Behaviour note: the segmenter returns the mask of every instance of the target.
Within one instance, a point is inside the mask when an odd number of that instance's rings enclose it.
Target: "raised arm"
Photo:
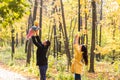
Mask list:
[[[42,44],[40,38],[38,34],[39,31],[38,30],[35,32],[37,41]]]
[[[39,36],[36,36],[37,41],[42,44],[42,43]]]
[[[76,37],[75,35],[74,44],[78,44],[79,39],[79,35],[77,33]]]
[[[35,45],[35,46],[39,47],[43,47],[42,43],[35,40],[37,39],[36,36],[32,36],[32,40]],[[39,36],[38,35],[38,37],[39,37]]]
[[[79,37],[78,33],[75,37],[74,42],[74,48],[75,52],[79,53],[80,52],[79,47],[79,42],[78,44],[79,38]]]

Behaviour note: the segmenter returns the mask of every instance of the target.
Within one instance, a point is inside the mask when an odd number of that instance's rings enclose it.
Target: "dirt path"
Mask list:
[[[7,66],[6,66],[2,63],[0,61],[0,80],[37,80],[29,77],[25,77],[20,74],[19,74],[8,69],[7,70]]]
[[[21,75],[14,72],[8,71],[9,70],[0,69],[0,78],[3,80],[29,80],[29,79],[22,76]]]

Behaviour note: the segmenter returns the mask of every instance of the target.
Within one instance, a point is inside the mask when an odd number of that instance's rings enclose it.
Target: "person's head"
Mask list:
[[[47,40],[43,42],[43,45],[49,47],[51,43],[49,42],[51,41]]]
[[[35,20],[34,23],[34,24],[37,28],[39,24],[37,20]]]
[[[85,65],[88,65],[88,58],[87,51],[87,47],[84,45],[82,45],[81,48],[82,53],[84,62],[85,62]]]

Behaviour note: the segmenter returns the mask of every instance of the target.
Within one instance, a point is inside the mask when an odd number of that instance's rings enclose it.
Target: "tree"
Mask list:
[[[24,43],[24,39],[23,34],[24,30],[23,32],[23,27],[21,27],[21,45],[25,44]]]
[[[12,47],[11,45],[12,50],[11,57],[13,61],[13,55],[15,52],[15,48],[14,50],[15,46],[14,48],[15,43],[15,39],[14,41],[15,35],[13,35],[15,31],[14,27],[13,26],[14,22],[15,22],[22,18],[24,14],[28,12],[28,11],[25,10],[29,7],[27,6],[29,6],[27,1],[25,0],[13,1],[15,0],[5,0],[1,1],[2,6],[1,4],[0,6],[0,12],[1,12],[0,16],[1,20],[0,18],[0,24],[4,27],[9,27],[10,25],[11,29],[11,36],[12,42],[11,43]]]
[[[39,25],[41,29],[42,29],[42,12],[43,4],[43,0],[40,0],[40,14]],[[40,38],[41,40],[42,30],[40,30],[39,34],[40,36]]]
[[[87,1],[85,0],[85,28],[86,32],[85,36],[86,40],[86,46],[88,46],[88,36],[87,31],[87,27],[88,21],[87,23],[88,18],[87,14],[88,16],[87,9]]]
[[[94,57],[95,43],[95,37],[96,23],[96,4],[95,0],[92,0],[92,35],[91,44],[91,48],[90,61],[90,65],[89,72],[94,72]]]
[[[25,49],[26,54],[27,53],[26,66],[29,64],[30,64],[31,52],[31,45],[32,43],[31,38],[30,40],[26,40]],[[31,11],[28,19],[28,28],[27,32],[28,34],[29,27],[32,26],[32,14]]]
[[[11,25],[16,21],[22,18],[25,13],[29,12],[30,11],[26,11],[29,6],[28,1],[24,0],[15,1],[13,0],[4,0],[0,3],[3,5],[0,5],[0,13],[1,11],[0,18],[1,18],[0,21],[2,24],[2,26],[6,27],[10,25],[9,24]]]
[[[32,12],[31,13],[29,17],[29,20],[28,20],[29,22],[28,22],[28,31],[30,27],[34,25],[34,22],[36,20],[36,14],[37,14],[37,6],[39,5],[37,4],[37,0],[35,0],[35,2],[34,2],[34,11],[33,11],[33,16],[31,16]],[[32,51],[32,49],[35,49],[33,48],[33,43],[32,43],[32,40],[30,39],[27,41],[26,45],[27,44],[27,60],[26,60],[26,65],[30,64],[30,59],[31,59],[31,51]],[[32,24],[31,23],[32,22]],[[31,19],[32,18],[32,19]],[[32,21],[31,20],[32,20]],[[34,57],[34,56],[33,57]]]
[[[63,27],[64,33],[63,31],[63,36],[65,40],[64,41],[66,53],[68,61],[68,66],[71,64],[71,59],[69,47],[69,43],[67,35],[66,25],[64,13],[63,3],[62,0],[60,0],[61,7],[62,15]],[[69,69],[70,68],[68,68],[68,69]]]
[[[99,42],[99,46],[101,46],[102,34],[102,24],[100,24],[100,29]],[[102,14],[103,10],[103,0],[101,0],[101,4],[100,15],[100,21],[102,21],[103,13]],[[100,58],[100,53],[98,54],[96,54],[96,58],[99,62]]]
[[[78,31],[80,31],[80,0],[78,0]],[[80,40],[79,41],[80,43]]]
[[[80,15],[81,13],[81,6],[80,1],[82,0],[78,0],[78,31],[79,33],[82,26],[82,16]],[[81,41],[82,45],[84,42],[84,38],[85,37],[81,36]],[[80,40],[79,38],[79,42],[80,44]]]
[[[11,59],[13,60],[14,55],[15,51],[15,48],[14,43],[15,45],[14,36],[14,29],[12,27],[11,34],[11,40],[12,38],[11,47],[12,48]]]

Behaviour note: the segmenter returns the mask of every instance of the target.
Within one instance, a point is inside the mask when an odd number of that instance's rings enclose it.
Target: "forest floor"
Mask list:
[[[96,80],[117,80],[120,80],[120,74],[114,75],[117,74],[113,71],[113,67],[112,64],[108,63],[98,62],[95,66],[95,73],[91,73],[85,72],[85,73],[88,78],[88,80],[95,80],[99,77],[99,79]],[[7,76],[7,78],[9,78],[11,75],[14,76],[10,79],[8,79],[9,80],[39,80],[37,76],[31,76],[33,75],[30,76],[26,73],[25,72],[21,72],[15,71],[13,69],[6,65],[0,62],[0,75],[3,75],[5,75],[1,77],[1,76],[0,77],[0,80],[7,80],[6,78],[3,78]],[[49,80],[54,80],[54,78],[48,78],[50,79],[46,79]],[[57,74],[56,70],[55,72],[54,70],[53,73]],[[5,72],[2,74],[1,73],[3,71]],[[19,79],[14,79],[17,77]],[[23,75],[25,76],[22,76]]]
[[[38,79],[32,76],[27,76],[27,74],[26,73],[22,74],[21,73],[21,72],[14,71],[13,69],[6,65],[1,62],[0,63],[0,80],[36,80]],[[23,75],[24,75],[24,76],[23,77]]]
[[[113,71],[115,70],[112,69],[114,69],[112,64],[110,63],[109,63],[100,62],[96,64],[95,67],[95,73],[87,73],[88,78],[92,79],[90,80],[95,80],[96,78],[100,77],[102,78],[98,80],[120,80],[120,74],[115,74],[117,73]]]

